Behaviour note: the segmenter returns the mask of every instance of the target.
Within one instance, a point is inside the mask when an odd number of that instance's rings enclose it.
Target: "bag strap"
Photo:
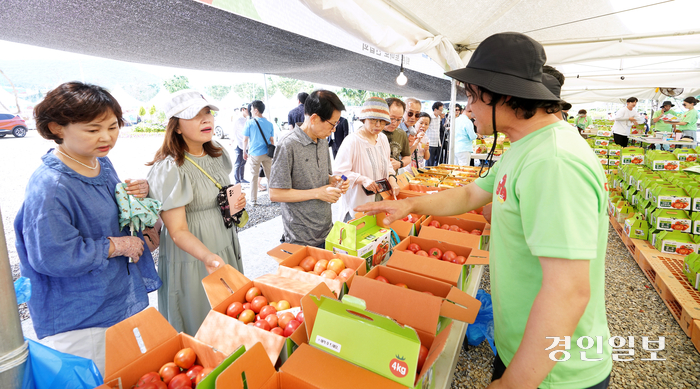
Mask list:
[[[253,119],[256,123],[258,127],[262,137],[268,147],[269,147],[268,141],[267,141],[259,123],[258,123],[257,119]]]
[[[223,189],[222,188],[222,186],[213,178],[202,168],[189,157],[190,156],[185,155],[184,158],[193,164],[203,173],[214,183],[219,190]]]

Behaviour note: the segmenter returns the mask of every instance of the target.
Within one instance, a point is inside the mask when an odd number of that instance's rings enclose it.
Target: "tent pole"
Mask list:
[[[455,110],[456,98],[457,82],[454,78],[451,81],[451,90],[450,113],[449,111],[450,119],[450,128],[449,153],[448,158],[449,164],[454,164],[455,158],[454,159],[455,153]]]
[[[267,81],[266,75],[267,74],[263,73],[264,85],[265,103],[269,104],[268,94]],[[270,119],[269,112],[271,112],[267,109],[266,109],[268,120]]]
[[[0,361],[0,388],[21,388],[28,354],[20,322],[10,263],[6,244],[3,220],[0,213],[0,340]]]

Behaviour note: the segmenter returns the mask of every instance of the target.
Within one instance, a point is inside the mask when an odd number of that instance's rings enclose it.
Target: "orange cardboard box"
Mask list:
[[[196,337],[192,337],[184,333],[178,333],[155,308],[151,307],[107,329],[105,336],[106,340],[105,384],[98,389],[118,387],[131,388],[145,374],[152,371],[158,372],[165,363],[172,362],[177,352],[184,348],[192,348],[197,356],[196,364],[208,367],[215,368],[227,359],[228,354],[220,350],[215,338],[213,346]],[[213,377],[221,371],[216,369],[207,377]]]
[[[341,297],[352,283],[355,275],[362,276],[366,273],[366,261],[361,258],[333,252],[313,247],[305,246],[281,262],[278,268],[278,275],[311,284],[325,283],[337,297]],[[338,279],[331,279],[314,274],[301,271],[293,268],[298,265],[306,256],[312,256],[317,259],[324,259],[328,260],[336,258],[342,260],[346,267],[354,270],[356,272],[345,282]]]
[[[437,335],[450,321],[443,318],[453,319],[468,323],[474,323],[481,305],[480,301],[457,288],[449,284],[426,277],[401,270],[380,265],[374,268],[364,277],[359,277],[350,289],[349,294],[364,300],[368,310],[389,316],[398,322],[430,335]],[[376,276],[383,276],[392,284],[401,283],[405,284],[408,288],[401,287],[376,280]]]
[[[256,286],[269,301],[287,300],[292,307],[300,307],[301,298],[311,292],[315,294],[335,298],[326,284],[320,283],[316,285],[269,274],[250,281],[242,274],[229,265],[225,265],[213,273],[203,279],[202,283],[212,308],[195,336],[204,342],[217,342],[217,348],[227,354],[232,353],[242,345],[249,348],[258,342],[262,343],[272,363],[276,363],[278,359],[282,362],[290,355],[295,347],[307,341],[303,323],[290,337],[286,338],[253,326],[248,326],[237,319],[226,315],[226,310],[232,302],[245,302],[245,294],[251,287]]]
[[[395,231],[401,240],[402,240],[409,236],[417,236],[420,230],[422,223],[426,218],[428,216],[412,213],[411,215],[419,217],[415,222],[404,221],[400,219],[393,222],[388,225],[383,221],[386,216],[386,213],[382,212],[377,214],[377,225],[386,228],[390,228]],[[367,215],[365,213],[357,213],[356,218]],[[386,201],[394,201],[393,199],[383,200]]]
[[[426,195],[430,193],[427,192],[437,192],[442,190],[446,190],[446,188],[439,188],[436,186],[428,186],[412,184],[409,181],[411,180],[404,174],[397,176],[397,183],[400,189],[400,194],[396,197],[399,199]],[[389,191],[383,192],[381,194],[384,200],[394,199],[393,194]]]
[[[406,387],[319,350],[306,344],[302,344],[277,372],[267,358],[264,349],[261,344],[255,344],[217,377],[216,389],[355,389],[359,388],[376,389],[400,389]],[[246,381],[246,387],[243,383],[244,376]]]
[[[280,263],[293,254],[307,246],[298,245],[287,243],[283,243],[278,246],[274,248],[266,253],[279,263]]]
[[[469,220],[454,217],[436,216],[428,216],[422,224],[421,230],[418,236],[456,244],[468,247],[472,247],[486,250],[490,235],[490,226],[488,223]],[[469,233],[465,233],[432,227],[429,225],[433,221],[437,221],[442,225],[448,224],[449,226],[455,225],[470,232],[476,229],[482,231],[482,235],[473,235]]]
[[[471,265],[484,265],[488,264],[489,256],[489,252],[451,243],[423,238],[419,237],[410,237],[402,241],[396,246],[392,255],[386,264],[386,266],[403,270],[424,276],[453,285],[463,290],[468,283],[471,273],[470,271]],[[422,248],[428,250],[431,248],[436,247],[443,251],[451,250],[457,254],[467,258],[466,264],[461,265],[422,256],[406,252],[408,245],[412,243],[416,243]]]

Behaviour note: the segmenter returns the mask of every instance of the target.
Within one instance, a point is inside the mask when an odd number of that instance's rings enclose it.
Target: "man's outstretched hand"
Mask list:
[[[411,211],[410,201],[406,200],[399,200],[395,201],[385,200],[386,201],[372,202],[361,205],[354,209],[357,212],[364,212],[371,216],[384,211],[387,215],[384,220],[384,224],[387,225],[397,220],[402,219],[408,215]]]

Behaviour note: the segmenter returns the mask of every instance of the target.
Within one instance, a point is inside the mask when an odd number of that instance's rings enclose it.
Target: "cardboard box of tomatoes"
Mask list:
[[[470,280],[472,265],[484,265],[489,263],[489,252],[460,245],[419,237],[409,237],[398,244],[395,248],[393,253],[386,266],[399,269],[424,276],[453,285],[464,291]],[[429,254],[433,254],[432,259]]]
[[[241,346],[251,347],[258,342],[262,343],[272,363],[284,362],[298,345],[307,341],[303,321],[299,316],[301,298],[309,292],[334,298],[333,294],[325,283],[311,284],[275,275],[268,274],[251,281],[228,264],[203,279],[202,283],[212,308],[195,336],[205,342],[217,341],[218,349],[230,354]]]
[[[490,226],[488,223],[462,219],[453,217],[437,216],[428,216],[422,223],[421,230],[418,236],[429,239],[433,239],[479,249],[484,250],[488,250],[488,245],[490,237]]]
[[[658,250],[663,253],[682,255],[686,255],[698,252],[699,245],[694,235],[689,234],[677,231],[661,231],[655,238],[654,246]]]
[[[366,272],[366,263],[364,259],[307,246],[298,246],[302,247],[280,263],[277,273],[278,275],[311,284],[325,283],[339,299],[348,289],[356,275],[363,276]]]
[[[247,351],[217,377],[216,389],[341,389],[374,388],[398,389],[406,387],[319,350],[306,344],[302,344],[294,354],[276,372],[266,355],[264,348],[258,343]]]
[[[388,258],[391,248],[391,229],[378,225],[376,215],[372,216],[365,216],[352,220],[347,223],[340,222],[336,222],[326,239],[325,248],[334,252],[359,257],[364,259],[368,270],[384,261]]]
[[[433,374],[427,374],[444,347],[451,328],[451,324],[436,336],[425,335],[421,338],[414,328],[401,325],[389,317],[367,310],[364,301],[350,295],[345,295],[342,301],[308,295],[302,301],[302,305],[307,315],[307,331],[310,345],[408,387],[428,388],[434,385],[430,380]]]
[[[368,310],[390,317],[401,324],[413,327],[421,335],[437,335],[449,325],[453,319],[468,323],[473,323],[481,305],[480,301],[452,285],[423,276],[401,270],[380,265],[371,270],[365,277],[359,277],[350,289],[349,294],[365,301]]]
[[[182,383],[197,383],[197,387],[202,389],[213,388],[215,377],[240,355],[235,353],[230,355],[220,350],[216,339],[212,339],[214,343],[210,344],[196,337],[192,337],[184,333],[178,333],[155,308],[151,307],[107,329],[105,336],[106,340],[105,353],[105,384],[98,389],[110,389],[115,387],[130,388],[140,383],[159,381],[161,386],[170,384],[172,380]]]

